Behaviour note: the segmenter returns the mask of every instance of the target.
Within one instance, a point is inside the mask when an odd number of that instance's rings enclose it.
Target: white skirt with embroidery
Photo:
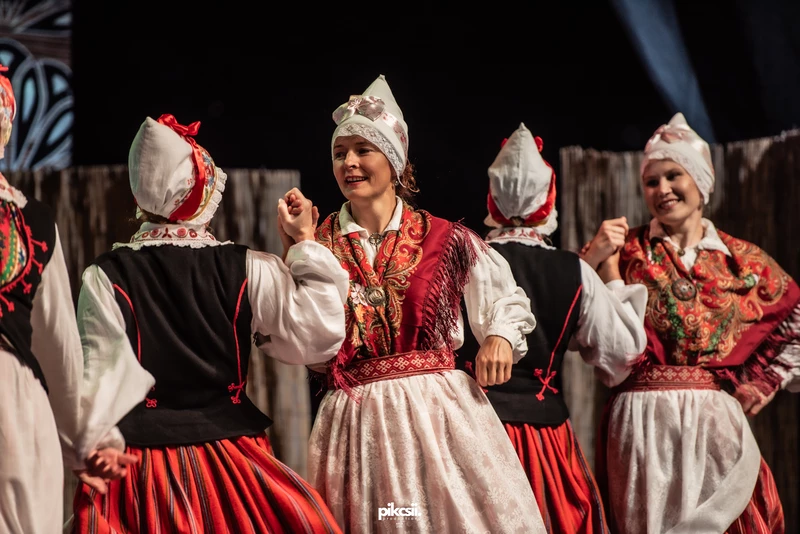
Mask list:
[[[317,489],[346,533],[399,532],[440,533],[545,533],[545,528],[530,485],[505,430],[485,395],[473,379],[461,371],[449,371],[375,382],[354,388],[362,397],[358,404],[341,390],[330,391],[322,401],[310,439],[309,480]]]

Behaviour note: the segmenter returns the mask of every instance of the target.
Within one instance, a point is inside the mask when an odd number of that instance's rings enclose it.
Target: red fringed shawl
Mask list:
[[[765,382],[774,387],[781,377],[767,369],[784,344],[791,341],[779,332],[778,327],[800,302],[800,289],[788,274],[770,257],[757,246],[718,231],[719,237],[731,253],[731,258],[717,250],[700,250],[694,266],[688,270],[680,262],[674,248],[662,239],[649,240],[649,227],[641,227],[631,231],[621,254],[620,268],[627,283],[642,283],[647,287],[649,296],[645,325],[648,337],[646,353],[650,363],[664,365],[699,365],[736,385],[745,382]]]
[[[327,367],[334,386],[348,391],[359,382],[347,369],[358,361],[414,351],[452,351],[452,335],[456,329],[460,302],[470,269],[478,260],[476,244],[482,241],[463,225],[437,218],[422,210],[415,210],[404,203],[400,230],[387,233],[379,248],[374,269],[369,263],[356,234],[342,235],[337,212],[329,216],[317,229],[317,241],[330,249],[350,275],[350,289],[346,307],[346,338],[336,357]],[[369,288],[382,288],[386,296],[386,304],[372,305],[369,300]]]

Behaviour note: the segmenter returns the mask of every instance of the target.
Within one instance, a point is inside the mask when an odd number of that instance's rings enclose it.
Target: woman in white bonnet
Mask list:
[[[767,533],[784,532],[783,513],[770,470],[762,458],[746,417],[756,415],[781,388],[795,390],[800,386],[800,292],[795,282],[761,248],[716,229],[702,214],[714,186],[714,171],[708,146],[678,112],[669,123],[658,128],[646,145],[641,171],[643,193],[653,220],[647,225],[629,230],[624,218],[604,221],[593,240],[583,249],[584,259],[594,267],[619,254],[618,269],[605,270],[605,278],[645,284],[649,294],[645,325],[649,342],[642,362],[627,381],[616,388],[607,408],[605,435],[597,440],[607,450],[597,458],[598,483],[605,472],[608,496],[607,510],[613,531],[623,533],[687,533],[694,532]]]
[[[329,389],[320,406],[310,441],[309,476],[346,532],[454,532],[533,533],[546,532],[531,488],[499,420],[477,382],[454,368],[455,352],[463,342],[463,321],[458,305],[464,295],[471,329],[482,346],[477,358],[477,377],[482,386],[508,381],[511,365],[527,351],[525,335],[536,326],[527,298],[514,282],[507,263],[464,226],[437,218],[407,203],[417,188],[408,156],[408,126],[383,75],[378,77],[361,95],[353,96],[332,114],[337,126],[332,138],[333,174],[347,202],[317,228],[317,241],[330,249],[351,275],[346,308],[346,340],[335,358],[325,368]]]
[[[245,391],[251,342],[257,332],[268,340],[262,349],[287,364],[319,364],[334,356],[343,339],[343,304],[347,289],[347,274],[329,251],[314,241],[314,207],[295,189],[278,202],[278,220],[282,230],[296,241],[284,259],[215,238],[207,227],[222,199],[226,175],[194,139],[200,124],[180,125],[172,115],[162,115],[157,121],[147,117],[135,137],[129,153],[130,183],[142,224],[128,243],[118,243],[85,269],[78,307],[78,322],[83,342],[86,386],[102,393],[110,420],[121,422],[112,432],[138,460],[124,480],[111,482],[105,496],[82,484],[75,495],[73,532],[136,532],[337,533],[341,531],[317,491],[274,457],[264,430],[272,423],[249,399]]]
[[[105,480],[126,476],[128,464],[137,460],[117,449],[112,441],[104,440],[106,432],[117,422],[107,418],[101,401],[92,411],[93,391],[82,388],[83,361],[68,273],[58,229],[53,212],[48,206],[34,198],[28,198],[0,175],[0,533],[19,534],[60,532],[63,522],[63,493],[64,467],[71,469],[85,482],[99,492],[107,491]],[[10,139],[17,107],[10,78],[0,74],[0,160]],[[0,73],[7,72],[6,66],[0,66]]]
[[[606,386],[615,386],[624,380],[645,348],[646,340],[643,322],[648,290],[641,284],[625,285],[621,280],[605,286],[595,270],[571,251],[559,250],[549,245],[549,237],[558,227],[556,172],[540,155],[544,143],[522,124],[504,141],[494,161],[488,169],[489,183],[486,224],[492,228],[485,240],[506,259],[517,282],[531,299],[531,307],[538,320],[537,328],[527,335],[528,354],[513,367],[510,381],[487,388],[487,395],[503,424],[529,479],[547,528],[552,533],[606,534],[610,532],[600,495],[591,470],[573,431],[563,391],[562,369],[567,348],[579,351],[585,362],[595,367],[595,371]],[[469,370],[471,353],[466,355],[465,369]],[[611,268],[607,260],[602,268]]]

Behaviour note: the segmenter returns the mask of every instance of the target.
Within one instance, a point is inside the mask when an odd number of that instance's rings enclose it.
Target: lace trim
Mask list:
[[[537,226],[528,226],[524,228],[531,228],[535,229],[535,232],[544,237],[551,235],[558,228],[558,220],[557,222],[558,212],[554,206],[551,213],[543,223]],[[484,220],[484,225],[497,229],[510,228],[497,221],[489,213]]]
[[[517,242],[524,245],[533,246],[540,246],[549,249],[556,249],[545,241],[545,238],[549,236],[557,229],[558,223],[557,221],[558,213],[554,206],[551,213],[544,223],[538,226],[531,226],[509,227],[501,226],[488,214],[484,222],[486,225],[495,228],[486,235],[485,241],[502,243],[505,242]]]
[[[27,203],[27,199],[23,193],[14,187],[10,185],[2,174],[0,174],[0,200],[4,200],[16,204],[21,209],[25,207]]]
[[[195,248],[233,244],[232,241],[219,242],[207,229],[174,224],[162,224],[144,223],[138,232],[132,236],[129,243],[116,243],[112,246],[112,250],[121,247],[125,247],[138,250],[145,246],[161,246],[166,245]]]
[[[337,137],[354,135],[358,135],[366,139],[376,145],[385,155],[397,173],[398,177],[402,175],[404,168],[404,161],[391,142],[375,128],[366,125],[354,123],[355,124],[346,124],[340,127],[336,133]]]
[[[538,233],[534,228],[529,227],[507,228],[508,227],[495,229],[489,232],[484,240],[488,243],[503,243],[514,242],[528,246],[544,248],[554,250],[555,248],[544,241],[543,236]]]
[[[227,179],[227,176],[221,168],[215,166],[215,171],[213,180],[208,180],[206,184],[204,197],[208,197],[210,192],[210,198],[205,198],[201,204],[201,211],[197,216],[191,219],[192,225],[205,225],[213,218],[221,202]]]

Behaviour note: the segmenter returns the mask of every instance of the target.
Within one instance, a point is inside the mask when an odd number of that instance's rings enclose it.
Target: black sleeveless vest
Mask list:
[[[577,293],[583,284],[578,256],[571,252],[527,246],[517,243],[493,244],[492,245],[508,262],[517,282],[530,299],[532,311],[538,323],[534,331],[527,335],[528,352],[512,369],[512,377],[507,383],[488,387],[487,395],[502,422],[526,423],[534,425],[553,426],[560,425],[568,419],[569,413],[562,394],[561,366],[570,339],[576,331],[580,312],[581,296]],[[474,361],[475,352],[468,355],[469,360]]]
[[[18,236],[22,240],[27,253],[27,265],[16,278],[8,282],[0,291],[0,331],[13,346],[15,355],[22,363],[30,368],[47,391],[47,385],[43,372],[31,349],[32,335],[31,317],[34,297],[41,282],[43,269],[51,259],[55,245],[56,234],[54,217],[47,206],[33,198],[29,198],[25,207],[18,211]],[[1,242],[2,246],[10,246],[9,243]]]
[[[139,250],[120,247],[99,257],[95,262],[105,273],[113,285],[117,302],[125,320],[128,338],[143,367],[155,377],[156,384],[142,403],[134,408],[118,425],[128,443],[137,446],[163,446],[192,444],[247,435],[259,435],[272,423],[248,398],[244,390],[251,344],[251,310],[247,292],[246,265],[246,246],[226,245],[196,249],[166,245],[143,247]]]

